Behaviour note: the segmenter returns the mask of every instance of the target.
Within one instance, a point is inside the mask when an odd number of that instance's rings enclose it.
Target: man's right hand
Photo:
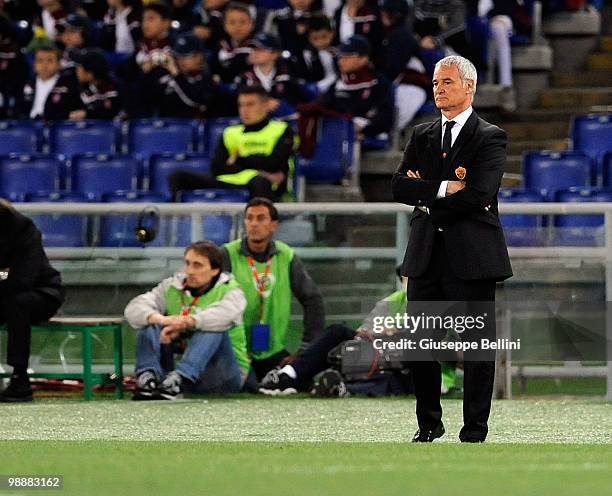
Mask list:
[[[446,196],[449,196],[465,188],[465,182],[463,181],[448,181],[447,183]]]

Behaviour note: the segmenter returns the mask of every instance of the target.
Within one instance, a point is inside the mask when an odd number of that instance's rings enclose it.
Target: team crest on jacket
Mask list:
[[[460,180],[462,180],[465,178],[466,174],[466,170],[464,167],[460,166],[455,169],[455,173],[456,177]]]

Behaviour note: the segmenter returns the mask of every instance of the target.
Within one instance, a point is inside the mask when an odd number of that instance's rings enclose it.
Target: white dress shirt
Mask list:
[[[454,121],[455,123],[451,129],[451,147],[453,146],[460,132],[473,112],[473,108],[471,106],[452,119],[447,119],[443,114],[441,118],[442,130],[441,136],[442,134],[441,148],[443,145],[443,139],[446,123],[450,120]],[[445,198],[448,180],[442,181],[436,198]]]
[[[30,113],[30,118],[43,117],[46,102],[49,95],[53,89],[59,78],[59,74],[45,81],[44,81],[36,77],[34,101]]]

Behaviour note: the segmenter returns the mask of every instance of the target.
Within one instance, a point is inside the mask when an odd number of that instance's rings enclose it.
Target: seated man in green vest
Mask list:
[[[262,86],[242,86],[238,94],[238,105],[241,124],[227,127],[220,138],[210,166],[213,177],[207,174],[181,170],[171,173],[168,178],[169,187],[174,196],[180,191],[213,188],[235,189],[240,188],[249,190],[251,198],[256,197],[268,198],[274,201],[280,200],[292,191],[291,183],[293,174],[293,155],[296,145],[292,128],[285,122],[268,119],[269,95]]]
[[[198,241],[187,247],[184,254],[184,271],[164,280],[150,291],[131,299],[125,310],[125,316],[131,326],[138,330],[136,356],[137,387],[133,399],[138,400],[166,399],[171,400],[182,398],[184,389],[200,393],[232,393],[241,391],[249,370],[249,361],[246,349],[246,338],[242,318],[246,303],[244,293],[232,275],[221,271],[222,255],[220,248],[210,241]],[[189,342],[178,365],[166,375],[162,363],[162,345],[177,341],[190,335]]]
[[[252,359],[251,363],[258,382],[269,371],[294,359],[285,348],[286,337],[290,321],[292,293],[303,306],[303,319],[304,329],[302,350],[323,331],[325,319],[321,293],[292,249],[283,242],[272,240],[273,235],[279,224],[278,211],[272,202],[264,198],[254,198],[246,204],[244,221],[246,237],[223,245],[223,270],[231,272],[243,289],[247,302],[244,318],[249,353]]]
[[[299,390],[309,390],[314,377],[321,372],[325,371],[319,379],[316,387],[311,390],[312,394],[318,396],[336,396],[343,397],[353,393],[377,396],[393,394],[397,395],[412,394],[414,389],[409,375],[395,371],[391,374],[386,374],[386,380],[346,383],[339,371],[329,368],[328,355],[331,350],[346,341],[357,339],[372,341],[377,322],[387,317],[404,313],[407,305],[407,293],[405,288],[397,291],[378,301],[357,330],[342,324],[333,324],[298,357],[292,363],[270,371],[261,382],[258,389],[260,393],[273,396],[294,394]],[[442,370],[442,394],[448,394],[455,386],[455,374],[456,362],[441,362]],[[401,280],[401,265],[395,270]],[[398,329],[385,329],[384,333],[393,333]]]

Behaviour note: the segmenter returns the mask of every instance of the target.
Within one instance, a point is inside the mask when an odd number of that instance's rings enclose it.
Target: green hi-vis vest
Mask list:
[[[231,272],[242,288],[247,301],[247,306],[243,315],[247,338],[248,349],[254,359],[261,360],[269,357],[285,349],[285,339],[290,321],[292,293],[290,282],[290,265],[295,252],[287,245],[279,241],[274,241],[278,252],[272,256],[270,268],[270,277],[265,283],[263,322],[270,325],[270,345],[268,351],[256,352],[251,352],[251,325],[259,323],[260,301],[260,295],[250,266],[245,256],[240,253],[241,240],[237,240],[224,245],[228,252],[231,264]],[[265,273],[266,262],[259,263],[255,261],[255,266],[261,275]]]
[[[258,131],[244,132],[245,126],[241,124],[227,127],[223,133],[223,142],[230,156],[234,156],[247,157],[251,155],[271,155],[274,149],[279,140],[286,130],[288,126],[287,122],[275,121],[270,121],[265,127]],[[233,174],[223,174],[215,177],[219,181],[238,186],[245,186],[259,173],[254,169],[247,169]],[[294,166],[293,157],[289,161],[289,176],[287,179],[287,186],[290,191],[291,189]],[[275,184],[273,189],[277,189]]]
[[[248,371],[250,367],[250,361],[248,357],[245,331],[244,324],[231,327],[228,331],[228,333],[237,362],[241,369]],[[200,297],[196,304],[190,311],[190,317],[212,304],[222,300],[226,293],[240,285],[233,279],[221,284],[217,285]],[[184,292],[173,285],[166,290],[165,299],[166,307],[168,315],[180,315],[182,308],[181,296]],[[184,294],[184,300],[185,304],[190,304],[194,298]]]
[[[403,290],[399,290],[391,294],[384,299],[384,301],[388,302],[388,308],[389,312],[388,315],[394,317],[398,314],[403,314],[406,312],[407,300],[407,292]]]

